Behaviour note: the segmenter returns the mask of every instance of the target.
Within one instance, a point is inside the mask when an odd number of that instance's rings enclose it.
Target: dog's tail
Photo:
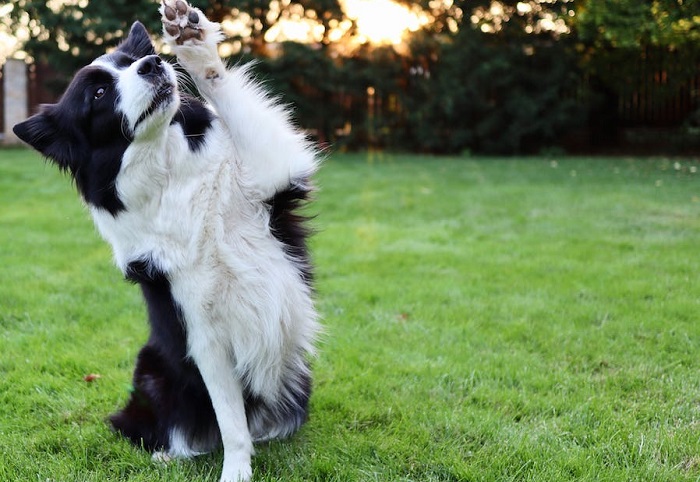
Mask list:
[[[305,361],[298,369],[288,374],[278,397],[272,401],[265,400],[264,398],[247,392],[245,402],[249,431],[254,442],[263,442],[279,438],[285,438],[294,434],[308,418],[308,404],[312,387],[310,372],[308,365]]]

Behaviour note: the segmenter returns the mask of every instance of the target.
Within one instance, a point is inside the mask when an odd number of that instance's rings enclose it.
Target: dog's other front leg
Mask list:
[[[221,482],[248,482],[252,476],[251,459],[253,452],[253,446],[247,423],[242,384],[232,367],[231,353],[217,340],[207,340],[206,334],[193,332],[191,334],[194,342],[190,348],[190,354],[199,369],[211,399],[221,434],[224,450],[224,459]]]

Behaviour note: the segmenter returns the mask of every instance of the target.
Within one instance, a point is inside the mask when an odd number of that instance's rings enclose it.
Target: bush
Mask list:
[[[412,42],[410,55],[400,55],[390,48],[362,49],[350,58],[331,58],[326,49],[291,43],[283,43],[281,56],[263,60],[258,70],[272,83],[273,90],[283,93],[284,100],[296,106],[296,119],[322,142],[346,149],[362,149],[374,147],[437,153],[457,153],[467,150],[477,153],[500,154],[534,153],[545,147],[560,145],[565,131],[583,120],[584,115],[576,99],[577,75],[574,59],[565,41],[549,42],[532,37],[526,46],[518,41],[503,42],[503,37],[485,34],[468,28],[440,42],[427,34]]]

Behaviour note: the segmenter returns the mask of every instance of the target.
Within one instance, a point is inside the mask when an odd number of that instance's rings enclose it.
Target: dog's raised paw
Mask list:
[[[200,12],[183,0],[162,0],[161,9],[162,21],[165,33],[171,37],[171,40],[180,45],[190,41],[202,41],[205,37],[200,23],[202,16]]]

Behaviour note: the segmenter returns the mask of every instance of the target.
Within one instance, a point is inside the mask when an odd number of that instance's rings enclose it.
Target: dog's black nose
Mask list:
[[[148,77],[149,76],[155,76],[159,75],[163,72],[162,63],[162,59],[157,55],[151,55],[142,59],[138,67],[137,72],[139,75]]]

